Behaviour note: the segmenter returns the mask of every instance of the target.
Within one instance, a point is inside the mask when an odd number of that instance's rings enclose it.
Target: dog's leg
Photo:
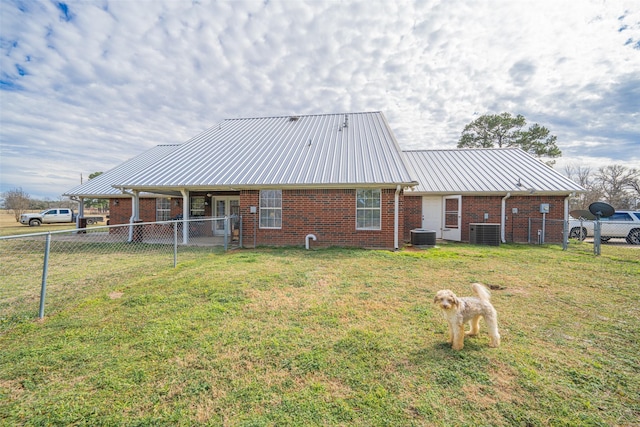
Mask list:
[[[453,350],[462,350],[464,346],[464,336],[465,338],[464,330],[464,325],[465,324],[461,323],[459,324],[453,325],[453,334],[454,334],[452,346]]]
[[[484,317],[487,324],[488,331],[490,338],[490,342],[489,347],[500,347],[500,335],[498,329],[497,317],[497,313],[494,312]]]
[[[449,335],[448,343],[451,344],[454,342],[454,327],[451,322],[447,322],[448,327],[448,331]]]
[[[466,332],[465,335],[468,336],[475,336],[478,334],[479,330],[479,324],[481,317],[479,314],[478,316],[476,316],[469,322],[470,326],[470,331]]]

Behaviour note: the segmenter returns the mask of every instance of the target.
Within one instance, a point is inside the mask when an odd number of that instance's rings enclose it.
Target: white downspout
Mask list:
[[[132,216],[130,217],[129,236],[128,242],[133,242],[133,228],[132,224],[137,221],[139,221],[139,192],[133,189],[132,200]]]
[[[189,218],[189,204],[188,206],[189,198],[189,192],[184,188],[181,192],[183,199],[182,198],[183,221],[183,244],[188,244],[189,232],[188,220]]]
[[[398,185],[395,192],[394,201],[394,250],[399,250],[399,235],[398,237],[399,229],[399,194],[402,186]]]
[[[564,207],[563,230],[563,250],[567,250],[568,246],[568,237],[569,229],[568,231],[569,205],[569,199],[575,195],[575,193],[572,193],[566,197],[565,196],[564,203]]]
[[[510,192],[508,192],[505,197],[502,198],[501,207],[501,226],[500,230],[501,234],[501,241],[502,243],[506,243],[505,235],[506,219],[506,200],[511,197],[511,196]]]
[[[305,238],[305,244],[306,250],[309,250],[310,248],[310,239],[312,239],[314,241],[318,240],[314,234],[308,234]]]

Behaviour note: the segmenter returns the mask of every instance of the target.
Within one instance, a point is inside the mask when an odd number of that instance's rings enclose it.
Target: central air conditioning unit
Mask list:
[[[500,223],[470,223],[469,238],[469,242],[472,244],[479,244],[495,246],[500,246]]]

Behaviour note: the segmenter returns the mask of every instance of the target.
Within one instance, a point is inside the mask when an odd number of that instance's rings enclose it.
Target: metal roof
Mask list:
[[[272,186],[286,187],[311,186],[388,186],[416,184],[403,161],[403,154],[382,112],[354,113],[228,119],[190,139],[170,154],[134,175],[128,176],[116,183],[127,188],[149,191],[162,189],[232,188],[236,189]]]
[[[65,196],[98,198],[111,197],[118,195],[123,196],[123,193],[113,185],[125,180],[134,174],[158,161],[165,156],[178,148],[180,144],[172,145],[159,145],[146,151],[135,157],[126,161],[118,166],[64,193]]]
[[[413,188],[412,192],[450,194],[505,194],[509,191],[512,195],[519,194],[569,194],[573,192],[585,192],[583,188],[524,151],[518,148],[501,148],[499,149],[464,149],[404,151],[406,161],[414,176],[420,184]]]

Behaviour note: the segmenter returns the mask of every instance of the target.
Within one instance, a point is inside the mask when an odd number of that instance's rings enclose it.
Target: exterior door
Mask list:
[[[436,238],[442,238],[442,230],[443,226],[442,217],[442,206],[443,200],[441,196],[422,196],[422,223],[421,227],[426,230],[431,230],[436,231]]]
[[[452,196],[447,196],[443,197],[443,221],[442,238],[446,240],[457,241],[461,241],[461,195],[454,195]]]
[[[232,234],[233,230],[237,228],[239,224],[239,217],[240,210],[239,197],[214,197],[213,201],[214,211],[213,213],[215,218],[222,218],[226,216],[235,216],[234,220],[231,223],[231,229],[227,231]],[[214,235],[224,235],[224,221],[218,220],[214,222]]]

